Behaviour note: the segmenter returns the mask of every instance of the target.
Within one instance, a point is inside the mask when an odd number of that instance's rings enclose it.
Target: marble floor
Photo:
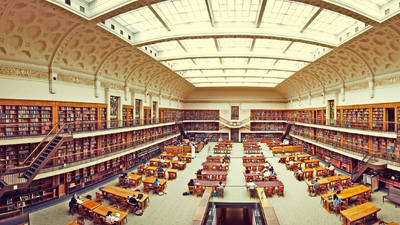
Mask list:
[[[144,225],[187,225],[191,224],[194,213],[201,199],[200,197],[190,196],[184,196],[181,194],[187,190],[187,183],[190,179],[195,177],[195,172],[201,167],[201,163],[205,161],[207,155],[211,154],[211,150],[215,143],[209,143],[195,158],[187,167],[184,171],[180,171],[176,180],[167,181],[166,195],[161,196],[150,194],[150,199],[149,206],[142,216],[129,215],[127,224]],[[273,157],[271,152],[266,145],[262,144],[264,154],[267,158],[278,174],[278,178],[285,184],[285,197],[279,197],[275,196],[268,199],[271,206],[273,206],[278,217],[281,225],[338,225],[342,223],[339,216],[333,214],[329,214],[321,205],[319,197],[311,197],[307,194],[305,182],[300,182],[295,179],[292,172],[286,170],[284,165],[278,163],[279,156]],[[210,201],[219,202],[256,202],[256,199],[251,199],[246,190],[241,157],[243,153],[242,143],[234,143],[231,158],[230,168],[227,179],[227,186],[225,190],[224,198],[211,198]],[[49,207],[30,213],[31,225],[63,225],[73,220],[74,216],[68,215],[68,201],[63,201]],[[388,203],[382,204],[382,192],[376,192],[372,194],[372,203],[383,209],[377,214],[380,219],[400,223],[400,208],[395,208],[394,204]],[[117,178],[109,182],[111,184],[117,184]],[[95,190],[84,193],[94,195]],[[89,222],[85,224],[93,224]]]

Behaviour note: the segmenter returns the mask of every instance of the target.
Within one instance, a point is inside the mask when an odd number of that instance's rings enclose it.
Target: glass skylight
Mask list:
[[[211,3],[216,23],[230,22],[232,23],[243,22],[254,22],[256,19],[259,6],[261,0],[212,0]]]
[[[311,15],[317,11],[318,7],[313,6],[298,2],[285,0],[268,0],[262,22],[260,27],[268,27],[271,25],[283,25],[299,29],[307,22]]]
[[[161,23],[151,11],[147,7],[143,7],[136,10],[131,11],[120,15],[114,18],[118,23],[134,32],[134,33],[141,32],[160,30],[164,30],[165,29]]]
[[[177,25],[196,23],[204,23],[209,25],[209,21],[207,9],[205,3],[204,5],[204,0],[176,0],[172,1],[164,1],[154,5],[154,9],[158,12],[158,14],[164,18],[168,25],[176,26]]]
[[[117,16],[112,19],[134,33],[131,41],[133,45],[140,46],[143,51],[145,46],[149,46],[157,53],[152,56],[196,86],[255,86],[272,87],[284,80],[324,55],[334,48],[368,28],[364,23],[349,16],[298,1],[282,0],[267,0],[264,12],[260,12],[262,0],[208,0],[210,12],[206,0],[169,0],[146,6]],[[329,4],[335,4],[350,10],[361,16],[369,15],[368,19],[381,14],[383,9],[390,4],[394,4],[392,0],[365,0],[361,6],[358,0],[324,0]]]
[[[357,23],[358,21],[350,17],[334,12],[327,10],[323,10],[311,23],[308,27],[305,32],[316,32],[314,31],[328,33],[336,36],[339,35],[348,28]]]

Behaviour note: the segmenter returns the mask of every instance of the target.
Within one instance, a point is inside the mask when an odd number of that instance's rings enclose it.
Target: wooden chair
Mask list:
[[[217,194],[217,196],[222,197],[224,197],[224,188],[216,188]]]
[[[194,193],[195,195],[195,186],[189,186],[189,194],[193,195]]]
[[[139,165],[137,169],[137,174],[139,175],[143,175],[144,173],[144,166],[143,165]]]
[[[277,186],[277,191],[276,192],[278,196],[284,196],[284,187],[283,186],[279,186],[278,188]]]
[[[272,197],[273,195],[273,188],[269,187],[268,186],[265,190],[265,193],[266,197]]]
[[[79,216],[75,218],[76,223],[80,225],[84,225],[85,223],[85,217],[83,216]]]
[[[102,203],[104,197],[103,197],[102,193],[98,192],[96,192],[96,200],[95,201],[100,204]]]
[[[93,224],[97,225],[101,225],[105,223],[104,222],[103,218],[97,215],[96,214],[93,218]]]
[[[91,218],[91,215],[90,215],[88,210],[87,209],[83,207],[79,207],[78,212],[80,216],[81,214],[81,217],[86,218]],[[78,218],[80,218],[79,216]]]
[[[202,196],[204,191],[202,187],[196,187],[196,189],[195,187],[196,195],[201,197]]]
[[[120,210],[123,211],[129,211],[130,206],[129,205],[127,201],[123,199],[124,200],[121,200],[119,204],[120,204]]]

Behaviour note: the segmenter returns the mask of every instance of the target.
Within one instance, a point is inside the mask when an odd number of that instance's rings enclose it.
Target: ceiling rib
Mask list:
[[[314,20],[322,11],[324,9],[320,8],[312,15],[312,16],[302,28],[300,31],[300,33],[303,33]]]
[[[205,2],[207,9],[208,15],[210,22],[211,26],[214,27],[215,25],[215,21],[214,17],[215,19],[213,12],[210,0],[205,0]]]
[[[242,67],[238,68],[232,67],[213,67],[215,68],[209,67],[211,68],[195,68],[177,69],[173,71],[176,72],[193,71],[200,70],[204,70],[202,71],[211,70],[246,70],[244,69],[253,70],[265,70],[265,71],[269,70],[273,71],[290,72],[298,72],[294,70],[281,69],[275,68],[266,68],[268,67],[263,68],[247,67]]]
[[[166,23],[154,9],[151,5],[149,5],[147,6],[154,15],[158,20],[164,27],[166,29],[169,31],[171,31],[170,27],[169,27]]]
[[[264,14],[267,1],[268,0],[262,0],[262,2],[258,11],[256,19],[256,28],[259,28],[261,24],[262,20]]]
[[[219,52],[220,51],[220,47],[217,39],[215,38],[213,38],[214,43],[217,51]]]
[[[213,58],[247,58],[249,61],[251,58],[264,59],[275,59],[292,61],[309,63],[313,62],[312,59],[306,58],[302,56],[298,56],[281,54],[276,54],[270,53],[264,55],[252,52],[246,53],[247,52],[239,53],[227,53],[221,52],[211,53],[213,52],[205,54],[201,53],[190,53],[178,55],[168,55],[166,56],[162,54],[159,55],[158,59],[160,62],[167,61],[179,60],[190,59]]]

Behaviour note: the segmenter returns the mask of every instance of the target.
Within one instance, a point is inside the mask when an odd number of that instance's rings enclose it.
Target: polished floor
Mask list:
[[[160,196],[151,194],[149,206],[145,211],[143,216],[135,216],[131,214],[128,217],[128,225],[187,225],[191,224],[194,213],[200,201],[200,197],[190,196],[184,196],[181,194],[187,190],[187,183],[189,179],[195,177],[195,171],[201,167],[201,163],[204,162],[209,151],[215,143],[210,143],[196,157],[187,167],[185,171],[180,171],[176,180],[168,181],[166,190],[167,194]],[[278,163],[278,157],[273,157],[270,150],[263,144],[264,153],[269,161],[274,167],[278,174],[278,178],[285,184],[285,197],[279,197],[275,196],[268,199],[269,203],[274,207],[281,225],[338,225],[342,223],[339,216],[333,214],[329,214],[321,205],[319,197],[311,197],[307,195],[305,182],[300,182],[295,179],[292,172],[286,170],[285,166]],[[242,144],[236,142],[233,146],[232,157],[224,198],[212,198],[211,201],[218,202],[256,202],[256,199],[251,199],[246,190],[241,157],[243,154]],[[68,201],[64,201],[53,206],[31,213],[30,217],[32,225],[63,225],[73,220],[74,216],[68,215]],[[400,223],[400,208],[396,208],[393,204],[385,202],[385,204],[382,203],[382,192],[377,192],[372,195],[372,203],[383,209],[378,213],[378,217],[386,221],[392,221]],[[109,184],[116,184],[118,180],[114,179]],[[94,195],[95,191],[91,191],[84,194],[90,194]],[[86,224],[90,225],[92,224],[89,220]]]

